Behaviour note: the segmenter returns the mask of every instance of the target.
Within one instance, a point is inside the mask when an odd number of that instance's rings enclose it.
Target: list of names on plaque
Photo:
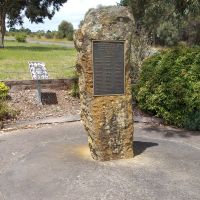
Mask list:
[[[94,84],[94,95],[98,96],[103,95],[120,95],[124,94],[124,42],[122,41],[115,41],[111,42],[103,41],[93,41],[93,62]]]

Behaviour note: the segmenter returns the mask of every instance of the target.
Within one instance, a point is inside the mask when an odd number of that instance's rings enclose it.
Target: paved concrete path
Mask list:
[[[32,38],[28,38],[27,41],[29,43],[41,44],[48,45],[56,45],[63,46],[69,48],[74,48],[74,42],[72,41],[62,42],[46,41],[35,40]],[[13,37],[5,37],[5,40],[10,41],[15,41],[15,38]]]
[[[104,162],[96,162],[91,159],[87,146],[87,138],[83,127],[80,122],[75,122],[58,125],[42,127],[44,128],[22,130],[4,133],[0,133],[0,200],[200,200],[200,132],[186,132],[170,128],[154,127],[150,125],[138,123],[135,124],[135,140],[134,147],[136,154],[135,159]]]
[[[66,42],[67,43],[63,42],[58,42],[44,41],[40,41],[31,39],[27,39],[27,42],[30,43],[38,44],[49,45],[57,45],[69,48],[74,48],[74,44],[72,40],[72,43],[70,40],[68,43]]]

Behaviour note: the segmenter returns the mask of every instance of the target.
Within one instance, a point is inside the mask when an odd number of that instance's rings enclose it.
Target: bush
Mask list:
[[[144,63],[143,63],[141,75],[138,86],[135,92],[139,107],[143,110],[149,111],[159,117],[162,117],[167,123],[176,125],[180,127],[186,127],[193,130],[200,130],[199,123],[200,125],[200,55],[200,48],[189,48],[181,46],[160,53],[150,58],[146,59]]]
[[[190,114],[189,117],[185,122],[184,127],[185,127],[191,130],[200,130],[200,111],[196,111],[196,112]]]
[[[8,112],[7,111],[7,105],[5,105],[5,104],[1,99],[0,102],[0,131],[3,127],[3,120],[6,116]]]
[[[73,32],[69,33],[68,33],[66,37],[69,41],[73,41]]]
[[[54,37],[54,33],[50,31],[47,31],[45,34],[45,38],[48,39],[53,39]]]
[[[37,39],[41,39],[43,37],[39,34],[35,36],[37,36]]]
[[[3,128],[3,124],[4,120],[14,118],[16,117],[17,113],[16,111],[11,109],[12,108],[9,108],[5,101],[1,100],[0,101],[0,129]]]
[[[8,96],[9,88],[10,87],[7,87],[4,83],[0,82],[0,99],[4,99]]]
[[[26,33],[19,33],[17,34],[16,34],[15,38],[17,42],[23,43],[27,42],[26,41],[27,36]]]
[[[3,119],[8,117],[9,116],[9,112],[10,110],[7,105],[4,101],[0,100],[0,121],[3,120]]]
[[[0,130],[3,126],[3,120],[10,118],[14,118],[16,115],[17,114],[16,111],[13,110],[9,108],[5,101],[8,96],[8,93],[9,89],[5,84],[0,82]]]
[[[62,21],[58,28],[58,32],[61,38],[66,38],[71,41],[73,40],[73,36],[74,30],[73,26],[70,22],[64,21]]]
[[[75,80],[73,84],[72,85],[71,95],[74,97],[79,98],[80,96],[79,86],[78,81],[78,75],[75,71],[75,77],[74,75]]]
[[[63,39],[63,34],[59,32],[58,31],[55,35],[55,38],[58,39]]]
[[[179,40],[178,34],[178,30],[177,29],[172,23],[168,22],[165,22],[163,23],[158,27],[157,32],[157,36],[160,44],[168,46],[173,46],[177,44]]]
[[[72,88],[71,96],[72,95],[74,97],[79,98],[79,94],[80,96],[79,92],[79,88],[78,83],[73,83]]]

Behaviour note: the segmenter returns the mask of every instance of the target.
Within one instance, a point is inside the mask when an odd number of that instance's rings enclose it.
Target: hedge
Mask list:
[[[6,100],[8,96],[9,89],[4,83],[0,82],[0,130],[2,127],[2,121],[9,118],[14,118],[16,114],[16,111],[15,111],[8,107],[7,102],[6,104]]]
[[[145,60],[143,64],[139,82],[135,92],[136,94],[136,99],[140,108],[153,114],[164,119],[166,123],[175,125],[180,127],[184,127],[193,130],[200,130],[200,47],[195,47],[191,48],[183,46],[180,46],[175,48],[166,50],[151,57]]]
[[[8,96],[9,88],[10,87],[7,87],[4,83],[0,82],[0,99],[4,99]]]

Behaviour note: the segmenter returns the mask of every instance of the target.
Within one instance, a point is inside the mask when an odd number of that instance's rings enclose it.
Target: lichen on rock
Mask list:
[[[81,100],[81,117],[88,134],[88,142],[93,159],[103,161],[107,160],[127,158],[133,158],[133,123],[132,100],[131,90],[130,67],[130,43],[134,25],[131,13],[127,8],[119,6],[112,6],[110,7],[103,7],[96,9],[91,9],[86,13],[85,18],[80,27],[74,34],[74,41],[78,54],[76,67],[79,74],[80,100]],[[113,41],[125,40],[125,53],[124,51],[125,59],[125,95],[94,96],[93,91],[93,81],[92,40]]]

